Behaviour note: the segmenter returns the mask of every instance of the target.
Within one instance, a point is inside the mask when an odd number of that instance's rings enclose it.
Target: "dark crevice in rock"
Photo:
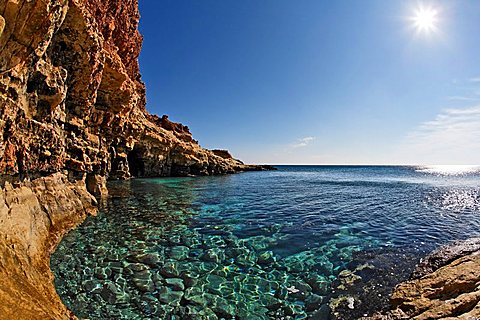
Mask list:
[[[141,156],[141,152],[140,148],[136,147],[134,149],[129,152],[127,158],[128,162],[129,172],[132,177],[141,177],[145,176],[145,165],[144,161]]]
[[[458,306],[453,309],[450,316],[453,317],[459,317],[465,314],[466,313],[471,312],[477,305],[480,301],[480,296],[479,298],[473,299],[470,300],[462,303],[459,303]],[[478,317],[472,317],[469,319],[478,319]]]
[[[46,82],[47,77],[46,76],[39,72],[35,72],[29,79],[27,83],[27,93],[31,93],[35,91],[40,95],[50,96],[55,94],[55,89],[51,88]]]
[[[37,239],[24,239],[25,234],[32,235],[40,234],[53,243],[68,229],[83,219],[85,211],[92,211],[91,193],[98,197],[106,194],[106,179],[127,179],[132,176],[207,175],[231,173],[248,170],[259,170],[265,167],[243,165],[234,159],[220,157],[200,147],[193,138],[187,126],[170,121],[167,116],[160,118],[145,111],[146,98],[137,60],[140,51],[142,39],[137,29],[139,17],[137,0],[89,0],[69,1],[47,0],[17,0],[0,6],[5,27],[0,36],[0,159],[1,184],[12,190],[11,182],[24,187],[14,191],[25,201],[22,213],[29,230],[14,230],[15,248],[24,246],[35,247]],[[0,270],[0,318],[44,318],[64,319],[71,316],[55,293],[48,268],[48,257],[51,247],[42,245],[41,249],[48,249],[39,256],[25,256],[25,262],[13,278],[10,270]],[[29,288],[40,288],[44,295],[33,294]],[[50,201],[59,187],[62,195]],[[45,231],[44,223],[55,225],[53,229]],[[46,179],[43,186],[35,184],[38,179]],[[2,257],[10,257],[8,252],[0,251]],[[3,245],[0,249],[11,248],[10,243]],[[46,210],[49,217],[40,220]],[[12,222],[13,229],[22,227]],[[35,198],[28,189],[35,189]],[[9,283],[11,288],[5,287],[4,283]],[[35,269],[39,264],[43,269]],[[36,265],[30,266],[32,260]]]

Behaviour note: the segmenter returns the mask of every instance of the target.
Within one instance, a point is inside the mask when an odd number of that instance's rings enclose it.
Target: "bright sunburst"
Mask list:
[[[413,26],[417,31],[419,33],[424,33],[428,34],[437,31],[438,17],[438,10],[432,7],[428,7],[420,6],[415,10],[414,15],[409,19],[413,22]]]

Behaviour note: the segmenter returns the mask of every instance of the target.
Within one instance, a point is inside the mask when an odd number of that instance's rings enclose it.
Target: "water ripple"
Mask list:
[[[261,319],[291,318],[302,319],[325,311],[333,284],[341,271],[359,264],[365,256],[387,256],[398,261],[384,262],[390,285],[406,276],[405,271],[422,255],[447,241],[480,235],[480,182],[478,168],[468,167],[281,167],[277,172],[256,172],[219,177],[155,179],[112,183],[110,198],[98,217],[91,218],[64,239],[52,258],[52,267],[56,276],[56,288],[64,301],[78,316],[99,319],[187,318],[196,319],[218,318]],[[377,278],[378,285],[372,287],[382,287],[383,279]]]

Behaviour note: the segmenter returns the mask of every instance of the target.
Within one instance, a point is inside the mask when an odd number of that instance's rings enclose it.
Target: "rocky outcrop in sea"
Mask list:
[[[0,256],[0,319],[67,318],[72,316],[62,304],[54,289],[48,261],[49,256],[63,234],[90,214],[96,214],[96,201],[92,195],[99,197],[107,193],[106,183],[107,179],[126,179],[133,177],[204,175],[232,173],[247,170],[261,170],[267,167],[245,165],[236,159],[204,149],[193,139],[188,127],[170,121],[167,116],[159,117],[146,112],[145,87],[141,80],[137,58],[140,51],[142,38],[138,31],[139,14],[137,0],[1,0],[0,5],[0,136]]]

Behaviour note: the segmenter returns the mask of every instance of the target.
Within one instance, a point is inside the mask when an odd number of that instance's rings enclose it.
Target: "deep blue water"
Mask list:
[[[56,276],[56,288],[63,300],[78,316],[93,319],[222,319],[327,319],[331,302],[338,297],[341,273],[368,262],[372,272],[343,292],[361,299],[380,296],[366,306],[359,302],[355,305],[362,314],[381,306],[393,284],[405,279],[419,258],[440,245],[452,240],[480,236],[480,174],[478,168],[466,167],[331,166],[278,166],[278,171],[254,172],[214,177],[144,179],[110,183],[110,194],[98,216],[89,218],[78,228],[66,236],[52,257],[52,268]]]

